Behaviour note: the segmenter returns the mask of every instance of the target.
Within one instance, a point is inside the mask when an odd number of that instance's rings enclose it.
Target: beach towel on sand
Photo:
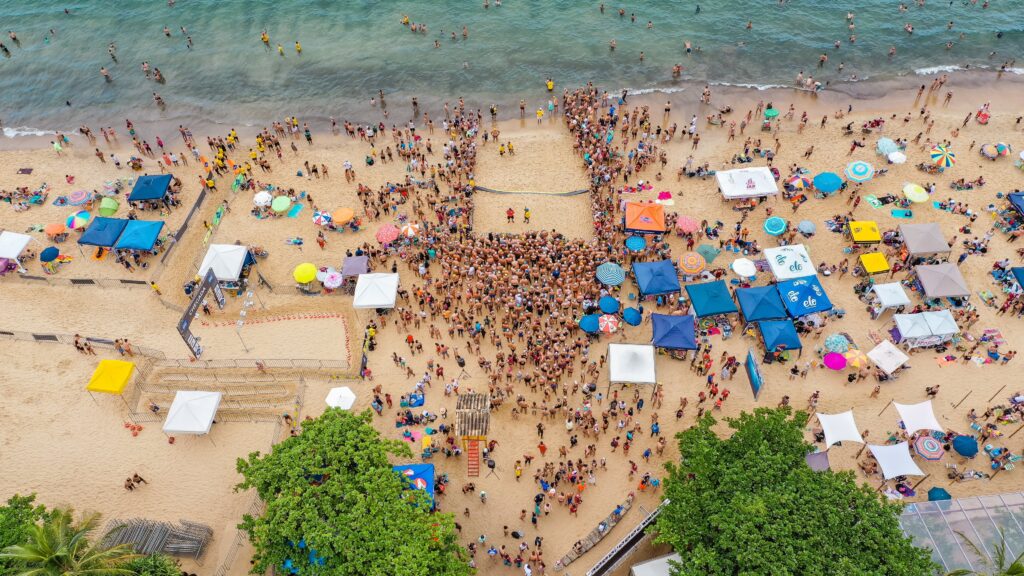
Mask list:
[[[882,207],[882,203],[878,200],[876,196],[872,195],[868,195],[864,197],[864,201],[868,203],[872,208],[878,209]]]
[[[909,219],[913,217],[913,211],[906,209],[891,209],[891,214],[894,218],[903,219]]]
[[[299,214],[302,210],[304,205],[300,204],[295,204],[289,211],[287,215],[290,218],[297,218]]]

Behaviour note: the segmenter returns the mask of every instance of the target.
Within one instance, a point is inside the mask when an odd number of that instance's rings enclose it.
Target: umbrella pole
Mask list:
[[[958,408],[967,398],[971,394],[973,390],[969,391],[968,392],[960,401],[953,405],[952,404],[953,408]]]
[[[863,453],[867,446],[867,445],[865,442],[862,447],[858,452],[855,457],[855,459],[860,457],[862,453]]]
[[[894,400],[892,398],[878,414],[879,416],[883,413],[884,413],[887,408],[892,404]]]
[[[1008,436],[1008,438],[1012,438],[1014,436],[1023,429],[1024,429],[1024,425],[1018,428],[1018,429]]]
[[[927,474],[927,475],[912,486],[912,490],[916,489],[919,485],[926,481],[931,475],[932,474]]]
[[[1003,385],[996,393],[992,395],[988,401],[991,402],[1006,386],[1007,385]]]

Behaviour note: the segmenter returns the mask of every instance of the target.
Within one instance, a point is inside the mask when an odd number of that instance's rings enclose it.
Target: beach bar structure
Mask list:
[[[458,395],[456,410],[456,434],[460,437],[464,451],[468,446],[470,441],[486,442],[489,429],[490,398],[488,394],[468,392]]]

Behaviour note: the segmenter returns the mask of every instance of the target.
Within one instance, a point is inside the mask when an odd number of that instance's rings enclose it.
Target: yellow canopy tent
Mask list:
[[[116,395],[122,395],[130,380],[136,365],[132,362],[117,360],[101,360],[94,372],[86,388],[89,393],[100,393]]]
[[[867,274],[871,275],[885,272],[890,270],[889,264],[884,254],[880,252],[873,252],[860,255],[860,261],[862,266]]]
[[[853,241],[858,244],[875,244],[880,243],[882,239],[881,234],[875,221],[853,221],[849,223],[850,233]]]

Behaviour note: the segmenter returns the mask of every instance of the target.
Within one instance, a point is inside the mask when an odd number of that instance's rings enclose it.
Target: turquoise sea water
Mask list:
[[[895,0],[789,0],[781,7],[776,0],[648,0],[641,2],[607,2],[603,15],[597,2],[577,0],[508,0],[484,10],[482,0],[220,0],[178,0],[172,8],[163,0],[0,0],[0,37],[12,55],[0,58],[0,118],[8,136],[19,128],[72,129],[83,123],[123,125],[123,119],[190,124],[261,124],[287,115],[377,121],[381,114],[369,106],[370,97],[384,89],[393,121],[408,119],[412,95],[428,110],[437,110],[441,101],[465,97],[470,106],[485,108],[494,101],[510,116],[521,97],[534,106],[546,100],[542,82],[552,76],[560,89],[592,81],[609,90],[689,90],[703,82],[762,86],[791,84],[801,68],[822,81],[881,80],[967,66],[998,68],[1004,61],[1024,54],[1024,5],[1020,0],[993,0],[986,10],[981,2],[930,0],[901,14]],[[146,80],[141,70],[143,60],[162,70],[166,84]],[[414,33],[400,23],[403,15],[429,27],[426,34]],[[847,11],[855,12],[856,44],[848,43]],[[670,72],[676,62],[686,67],[682,79],[673,81]],[[162,112],[152,102],[154,90],[169,104]],[[686,56],[682,45],[687,39],[702,52]],[[824,69],[817,68],[818,56],[825,51],[831,60]],[[106,50],[115,41],[119,63],[113,63]],[[106,84],[98,71],[105,65],[114,81]],[[7,29],[18,32],[20,47],[6,37]],[[263,28],[270,33],[270,49],[259,40]],[[193,48],[188,48],[181,26],[192,36]],[[916,27],[912,36],[902,30],[906,22]],[[469,40],[461,39],[462,25],[469,26]],[[887,58],[889,46],[897,47],[896,58]],[[302,42],[302,56],[295,54],[295,40]],[[607,44],[614,38],[618,46],[612,53]],[[276,44],[283,45],[285,56],[277,55]],[[161,32],[165,25],[171,29],[171,39]]]

